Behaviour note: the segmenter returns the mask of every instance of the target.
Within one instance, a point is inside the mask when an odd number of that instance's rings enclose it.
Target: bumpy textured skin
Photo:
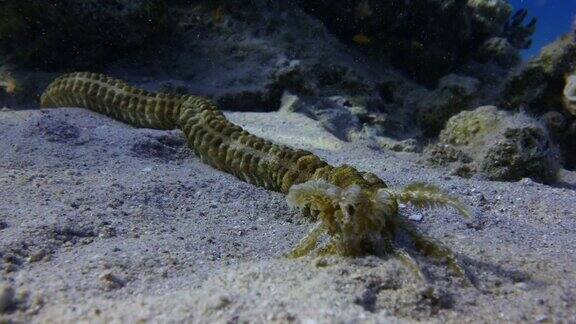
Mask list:
[[[322,180],[343,188],[353,185],[357,185],[364,189],[374,190],[386,187],[385,183],[370,173],[360,172],[349,166],[332,167],[310,152],[276,144],[253,135],[227,120],[214,103],[202,97],[154,93],[132,87],[124,82],[99,74],[82,72],[63,75],[52,82],[41,97],[42,107],[84,107],[137,127],[161,129],[182,129],[190,146],[203,161],[217,169],[230,173],[244,181],[270,190],[287,193],[293,185],[312,180]]]

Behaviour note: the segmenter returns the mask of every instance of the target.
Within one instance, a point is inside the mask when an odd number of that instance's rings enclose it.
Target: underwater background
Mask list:
[[[405,323],[576,323],[576,51],[575,0],[35,0],[0,0],[0,323],[119,323]]]

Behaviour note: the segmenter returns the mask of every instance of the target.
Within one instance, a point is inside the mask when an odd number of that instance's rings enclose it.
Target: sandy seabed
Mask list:
[[[478,285],[467,288],[440,263],[417,257],[430,278],[429,286],[421,282],[395,258],[308,257],[292,261],[282,257],[306,234],[312,224],[297,211],[289,209],[282,195],[253,186],[204,164],[187,148],[181,132],[137,129],[83,109],[65,108],[60,109],[0,112],[0,285],[0,321],[45,322],[272,322],[445,322],[576,322],[576,175],[563,170],[560,186],[552,187],[526,180],[510,183],[464,179],[421,165],[416,154],[385,152],[360,143],[342,142],[325,131],[313,120],[293,113],[227,113],[229,118],[255,134],[280,143],[311,150],[335,166],[344,163],[377,174],[391,186],[401,186],[417,180],[432,183],[461,198],[474,210],[475,220],[467,221],[451,210],[424,211],[416,226],[453,249]],[[410,207],[402,208],[402,217],[420,218]]]

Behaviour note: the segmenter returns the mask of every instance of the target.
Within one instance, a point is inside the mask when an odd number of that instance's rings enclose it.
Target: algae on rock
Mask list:
[[[575,142],[568,126],[576,121],[574,110],[571,110],[570,98],[572,91],[572,79],[565,76],[576,72],[576,32],[573,31],[542,49],[539,55],[511,74],[504,84],[504,90],[502,96],[502,106],[508,109],[525,109],[530,113],[545,120],[547,125],[553,126],[549,130],[559,144],[563,155],[565,168],[576,168],[576,157]],[[549,114],[554,111],[553,115]]]
[[[523,107],[536,114],[541,114],[549,110],[562,107],[562,93],[565,83],[565,75],[576,69],[576,43],[572,34],[569,34],[562,37],[553,43],[543,48],[539,55],[530,61],[512,74],[505,83],[503,95],[503,108],[516,109]]]
[[[471,111],[465,111],[451,118],[440,134],[439,143],[429,146],[426,151],[428,161],[433,164],[440,165],[445,165],[455,162],[467,164],[468,168],[491,180],[514,181],[527,177],[539,181],[547,183],[554,182],[560,166],[558,149],[551,139],[546,128],[537,120],[522,113],[512,114],[508,112],[499,110],[493,106],[484,106]]]

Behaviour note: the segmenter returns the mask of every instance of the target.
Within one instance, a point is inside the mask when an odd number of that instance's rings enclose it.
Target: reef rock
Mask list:
[[[563,96],[564,106],[568,112],[576,117],[576,75],[572,75],[566,78],[566,84],[563,92]]]
[[[566,143],[566,148],[563,152],[565,161],[565,165],[568,167],[572,167],[576,166],[576,148],[575,150],[576,142],[576,120],[572,121],[567,130],[564,134],[563,142]]]
[[[486,35],[493,35],[501,33],[508,19],[512,13],[512,7],[507,1],[501,0],[468,0],[467,6],[472,10],[472,22],[477,26],[478,32],[484,33]]]
[[[526,178],[547,183],[553,182],[559,169],[559,155],[557,147],[552,141],[545,127],[538,121],[522,113],[512,114],[508,112],[499,110],[493,106],[484,106],[471,111],[465,111],[451,118],[441,133],[437,144],[430,145],[426,150],[427,159],[429,163],[437,165],[452,165],[455,173],[466,177],[476,173],[491,180],[510,181],[515,181]]]
[[[539,55],[513,73],[511,75],[505,83],[504,88],[502,105],[506,108],[516,109],[522,107],[527,108],[530,112],[540,115],[550,110],[561,109],[562,105],[562,94],[565,84],[565,75],[576,69],[576,48],[575,35],[569,34],[542,49]]]
[[[339,139],[347,141],[352,140],[361,129],[360,121],[353,113],[353,106],[349,101],[341,97],[314,98],[304,99],[287,92],[282,96],[281,112],[295,112],[303,114],[312,119],[318,120],[323,127]]]
[[[576,121],[573,105],[574,85],[574,79],[564,77],[576,70],[576,32],[564,36],[542,49],[539,55],[511,74],[504,84],[504,89],[501,102],[503,107],[509,109],[524,109],[536,116],[553,122],[545,124],[552,126],[549,130],[553,136],[554,140],[559,143],[564,159],[565,167],[570,168],[576,167],[576,152],[574,148],[575,142],[569,132],[569,125]],[[547,113],[555,112],[553,120],[548,119],[553,116]]]
[[[569,125],[569,120],[566,115],[557,111],[551,111],[546,113],[539,118],[540,120],[554,137],[557,138],[561,137],[567,130]]]
[[[422,130],[427,136],[436,136],[444,126],[447,120],[454,115],[462,111],[470,108],[474,96],[478,91],[480,81],[474,78],[450,74],[441,79],[436,90],[431,91],[420,100],[418,104],[416,119]]]
[[[464,1],[442,0],[403,1],[357,0],[337,1],[321,0],[300,1],[302,7],[309,13],[324,22],[330,31],[337,35],[340,39],[380,58],[388,58],[394,66],[406,72],[415,80],[433,86],[440,78],[469,60],[486,40],[499,36],[506,31],[506,26],[511,25],[508,29],[517,30],[517,26],[508,21],[513,10],[506,0],[472,0]]]
[[[506,38],[500,37],[494,37],[489,39],[480,47],[476,56],[476,60],[482,63],[489,63],[493,62],[503,68],[510,68],[519,64],[521,60],[519,49],[512,46]]]

